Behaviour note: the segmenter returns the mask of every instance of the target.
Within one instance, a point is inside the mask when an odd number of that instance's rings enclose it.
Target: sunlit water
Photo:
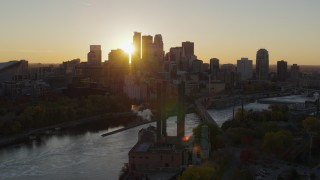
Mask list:
[[[61,131],[57,134],[49,135],[42,137],[40,142],[33,141],[6,148],[0,150],[0,179],[12,179],[41,180],[46,179],[59,180],[64,179],[68,180],[89,179],[111,179],[109,180],[118,179],[120,170],[124,163],[128,163],[128,152],[137,141],[137,135],[139,130],[150,125],[148,124],[117,133],[106,137],[101,137],[101,134],[115,130],[121,127],[103,129],[95,127],[89,127],[72,129]],[[199,123],[199,117],[195,114],[188,114],[186,117],[186,134],[192,133],[192,129]],[[168,128],[168,135],[176,135],[176,117],[170,117],[167,122]],[[150,124],[155,126],[155,122]]]

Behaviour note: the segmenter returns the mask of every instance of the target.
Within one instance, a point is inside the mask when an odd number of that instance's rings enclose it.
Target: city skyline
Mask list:
[[[6,25],[1,28],[0,57],[0,62],[18,59],[26,59],[31,63],[59,63],[70,59],[79,58],[83,61],[87,60],[88,47],[92,44],[100,44],[102,49],[102,61],[106,60],[109,52],[113,49],[122,48],[131,43],[134,30],[142,33],[142,35],[162,34],[165,53],[172,47],[180,46],[182,42],[189,41],[194,42],[195,52],[198,58],[207,63],[213,58],[219,58],[221,64],[231,63],[235,65],[237,58],[246,57],[255,61],[256,51],[263,47],[269,51],[270,64],[274,64],[278,61],[283,59],[291,64],[320,65],[320,54],[316,51],[320,47],[319,24],[315,23],[320,15],[317,9],[320,2],[313,0],[306,2],[294,0],[259,2],[248,0],[239,2],[235,1],[224,2],[220,1],[194,1],[172,2],[167,0],[159,2],[153,1],[116,1],[86,0],[65,2],[60,0],[48,3],[44,1],[35,0],[27,2],[22,2],[15,0],[9,1],[5,0],[0,8],[1,14],[0,21]]]

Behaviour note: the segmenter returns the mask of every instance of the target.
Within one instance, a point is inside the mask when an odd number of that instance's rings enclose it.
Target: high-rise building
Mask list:
[[[132,62],[133,66],[137,66],[138,61],[142,60],[141,59],[141,33],[139,32],[134,32],[133,41],[133,45],[135,50],[134,51],[132,55]]]
[[[201,60],[194,60],[192,64],[192,72],[197,73],[203,72],[202,71],[203,61]]]
[[[170,48],[170,53],[169,57],[170,61],[174,61],[175,62],[180,63],[181,60],[184,56],[184,52],[182,47],[174,47]]]
[[[149,55],[149,51],[150,47],[153,43],[153,37],[150,35],[144,35],[146,36],[142,36],[142,60],[145,61],[149,58],[148,55]]]
[[[256,78],[259,80],[267,80],[269,75],[269,55],[267,50],[265,49],[260,49],[257,51],[256,58]]]
[[[190,57],[190,56],[194,55],[194,44],[193,42],[185,41],[187,42],[182,42],[182,48],[184,49],[185,55],[186,57]]]
[[[185,65],[183,64],[185,57],[184,49],[181,47],[174,47],[170,48],[169,56],[169,60],[176,63],[178,71],[179,70],[183,70],[188,67],[188,66],[184,68]]]
[[[300,73],[300,68],[297,64],[293,64],[291,67],[290,74],[291,81],[297,83],[299,81]]]
[[[110,63],[122,66],[123,65],[128,65],[129,61],[129,57],[127,53],[126,53],[121,49],[117,49],[115,50],[111,50],[111,51],[108,55],[108,60]]]
[[[228,90],[233,89],[238,80],[238,78],[235,73],[236,68],[235,65],[231,64],[222,64],[220,70],[219,75],[220,81],[221,79],[224,83],[225,81],[225,89]]]
[[[154,61],[159,63],[163,61],[164,59],[164,57],[163,42],[161,34],[156,34],[154,38],[154,43],[150,46],[149,51],[150,49],[149,54],[150,60],[154,62]]]
[[[197,59],[195,55],[194,54],[194,43],[189,41],[185,41],[187,42],[182,42],[182,48],[184,52],[184,57],[181,62],[181,66],[180,69],[186,71],[188,71],[192,65],[192,62]]]
[[[87,56],[88,64],[93,65],[100,65],[102,60],[102,56],[101,45],[90,45],[90,51]]]
[[[279,61],[277,61],[277,77],[279,81],[286,81],[288,72],[287,71],[287,62],[283,60]]]
[[[156,34],[154,38],[154,46],[155,44],[158,48],[159,49],[163,50],[163,42],[161,34]]]
[[[121,94],[124,90],[124,87],[125,77],[129,70],[129,57],[127,53],[126,53],[121,49],[118,49],[114,50],[110,50],[112,51],[108,54],[107,69],[106,77],[108,80],[108,85],[110,89],[110,92],[117,94]]]
[[[219,59],[215,58],[211,58],[210,61],[210,71],[211,75],[215,76],[216,77],[218,76],[219,70]]]
[[[147,47],[147,59],[143,62],[145,63],[147,68],[146,70],[150,72],[158,72],[162,70],[162,69],[164,58],[163,42],[161,34],[156,34],[154,38],[154,42]]]
[[[239,60],[237,60],[237,71],[240,75],[240,80],[247,80],[252,79],[253,75],[252,60],[250,60],[247,58],[242,58]]]
[[[209,63],[203,63],[202,68],[202,72],[208,72],[209,70],[209,65],[210,67]]]

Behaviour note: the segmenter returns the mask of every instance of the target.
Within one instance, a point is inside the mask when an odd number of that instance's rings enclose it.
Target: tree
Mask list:
[[[291,132],[284,130],[279,130],[281,131],[273,132],[269,132],[265,134],[263,141],[263,146],[264,150],[278,154],[287,150],[292,146],[292,136]]]
[[[320,128],[320,124],[319,120],[314,117],[307,117],[307,118],[303,120],[302,124],[305,129],[309,135],[309,162],[311,159],[311,154],[313,141],[313,137]]]
[[[308,131],[316,131],[320,129],[320,121],[314,117],[308,117],[302,121],[302,124],[304,128]]]
[[[242,122],[243,119],[244,121],[247,120],[248,114],[248,113],[244,108],[243,111],[240,107],[237,112],[235,114],[235,120],[241,122]]]
[[[261,138],[263,138],[266,133],[271,132],[277,132],[279,129],[278,125],[276,123],[272,122],[263,122],[257,129],[258,133]]]
[[[218,179],[216,171],[217,170],[212,167],[204,166],[191,166],[193,167],[188,167],[182,174],[182,175],[178,177],[178,180],[211,180]]]

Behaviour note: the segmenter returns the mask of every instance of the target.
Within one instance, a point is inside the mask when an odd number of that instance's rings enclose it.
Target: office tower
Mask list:
[[[260,49],[257,51],[256,58],[256,76],[258,80],[266,80],[268,79],[269,69],[269,55],[267,50],[265,49]]]
[[[122,66],[123,65],[128,65],[129,63],[129,58],[128,54],[121,49],[117,49],[115,50],[111,50],[111,51],[108,55],[108,60],[111,64],[116,65]]]
[[[194,54],[194,44],[193,42],[185,41],[187,42],[182,42],[182,48],[184,52],[184,57],[181,62],[181,68],[179,69],[186,71],[188,71],[192,65],[193,60],[196,60],[197,59]]]
[[[138,64],[138,63],[141,59],[141,33],[139,32],[134,32],[133,41],[133,45],[135,50],[134,51],[132,55],[132,63],[135,69],[137,68]]]
[[[250,60],[247,58],[242,58],[239,60],[237,60],[237,71],[240,75],[240,80],[247,80],[252,79],[253,75],[252,60]]]
[[[231,72],[235,72],[236,68],[235,65],[231,64],[222,64],[220,69],[222,70],[220,71]]]
[[[209,63],[203,63],[202,66],[202,72],[208,72],[209,70]]]
[[[232,64],[222,64],[220,69],[219,76],[220,80],[224,81],[225,83],[225,88],[226,90],[230,90],[234,88],[235,84],[238,82],[238,78],[235,73],[236,67]]]
[[[156,34],[154,38],[154,42],[151,46],[150,44],[149,52],[149,56],[151,61],[154,62],[159,63],[154,65],[159,65],[160,62],[161,64],[164,59],[164,57],[163,42],[161,34]]]
[[[186,58],[187,57],[192,57],[190,56],[194,55],[194,44],[193,42],[185,41],[187,42],[182,42],[182,47],[184,50]]]
[[[170,53],[169,57],[170,61],[174,61],[175,62],[180,63],[180,61],[184,56],[184,52],[182,47],[174,47],[170,48]]]
[[[215,58],[211,58],[210,61],[210,71],[211,75],[215,76],[216,77],[218,76],[219,70],[219,59]]]
[[[297,64],[293,64],[291,67],[290,74],[291,81],[295,82],[296,84],[299,80],[300,74],[300,68]]]
[[[194,60],[192,64],[192,72],[197,73],[203,72],[202,71],[203,61],[201,60]]]
[[[153,43],[153,37],[149,35],[145,35],[147,36],[142,36],[142,61],[145,62],[149,57],[148,58],[149,54],[149,51],[150,47]]]
[[[102,56],[101,45],[90,45],[90,51],[87,56],[88,64],[93,65],[100,65],[102,60]]]
[[[171,49],[170,47],[169,57],[169,61],[170,59],[171,63],[175,63],[177,66],[177,70],[181,70],[183,65],[183,59],[185,58],[184,51],[182,47],[172,47]]]
[[[154,38],[154,45],[157,46],[158,49],[162,51],[163,51],[163,42],[161,34],[156,34]]]
[[[287,77],[287,62],[283,60],[279,61],[277,61],[277,76],[278,80],[284,82],[282,81],[286,81]]]

